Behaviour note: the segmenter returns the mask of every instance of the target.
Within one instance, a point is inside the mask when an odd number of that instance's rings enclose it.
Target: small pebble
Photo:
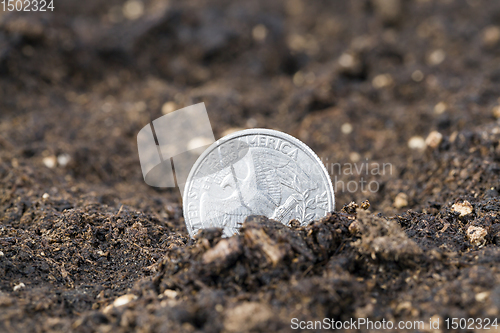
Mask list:
[[[353,130],[353,126],[349,123],[345,123],[341,126],[341,130],[343,134],[350,134]]]
[[[302,86],[305,80],[303,73],[300,71],[299,71],[295,73],[292,80],[295,85],[295,86],[299,87]]]
[[[361,227],[359,222],[355,220],[349,225],[348,229],[350,233],[354,235],[360,232],[361,231]]]
[[[493,107],[492,112],[492,116],[493,114],[494,118],[499,119],[500,117],[500,105],[498,106]]]
[[[142,1],[130,0],[125,3],[123,7],[123,13],[124,17],[130,20],[135,20],[141,17],[144,13],[144,5]]]
[[[461,217],[468,215],[472,213],[473,209],[472,205],[466,199],[464,202],[460,203],[456,203],[452,205],[452,210],[455,212],[460,214],[460,218]]]
[[[490,293],[489,291],[486,291],[478,293],[475,296],[475,300],[478,302],[482,302],[486,300],[490,295]]]
[[[482,35],[482,41],[485,46],[490,47],[497,45],[500,40],[500,27],[496,26],[488,26],[483,30]]]
[[[43,199],[47,199],[51,196],[47,193],[44,193],[42,196]]]
[[[110,112],[111,110],[112,112],[113,106],[110,102],[106,102],[101,106],[101,110],[106,113]]]
[[[354,51],[349,51],[344,53],[339,57],[338,62],[340,66],[340,73],[350,76],[354,76],[363,75],[365,68],[363,59],[359,51],[352,50]]]
[[[238,239],[229,238],[227,239],[223,239],[212,248],[203,254],[202,260],[204,264],[209,264],[215,261],[222,261],[226,260],[232,256],[236,255],[241,251],[240,244]]]
[[[264,41],[267,36],[268,30],[267,32],[267,28],[264,25],[260,24],[258,24],[258,25],[254,27],[252,31],[252,35],[253,39],[259,42],[260,42]]]
[[[386,23],[393,23],[399,20],[402,14],[402,7],[401,0],[373,0],[374,5],[376,12],[381,19]]]
[[[356,212],[359,207],[360,206],[353,201],[348,204],[345,204],[342,209],[341,211],[348,214],[356,214]]]
[[[255,118],[251,117],[253,118],[249,118],[246,122],[246,126],[249,128],[253,128],[257,126],[258,125],[258,121]]]
[[[425,141],[421,136],[412,136],[408,142],[408,147],[411,149],[416,149],[420,150],[425,149],[426,146]]]
[[[439,115],[443,113],[447,110],[447,106],[445,102],[439,102],[439,103],[435,105],[434,110],[435,114]]]
[[[436,131],[432,131],[427,137],[425,141],[425,144],[429,147],[433,148],[437,148],[441,142],[443,137],[442,134]]]
[[[114,300],[113,305],[115,307],[119,307],[125,305],[134,300],[137,299],[137,296],[133,294],[125,294],[127,295],[123,295]]]
[[[103,313],[107,314],[111,312],[114,307],[112,304],[107,305],[103,310]]]
[[[371,205],[370,204],[369,200],[366,200],[362,202],[360,206],[363,210],[365,210],[369,209]]]
[[[163,104],[162,109],[162,114],[166,115],[174,111],[178,108],[177,104],[174,102],[167,102]]]
[[[416,82],[420,82],[424,79],[424,75],[421,70],[417,70],[413,72],[411,76],[412,80]]]
[[[375,76],[372,81],[372,86],[377,89],[379,89],[390,86],[393,82],[392,76],[389,74],[382,74]]]
[[[438,49],[438,50],[433,51],[429,56],[427,60],[428,64],[431,65],[438,65],[442,63],[445,59],[446,58],[446,54],[442,49]]]
[[[175,291],[170,289],[166,289],[163,293],[163,295],[167,297],[167,298],[174,299],[177,297],[178,293],[178,292]]]
[[[452,143],[454,143],[457,137],[458,137],[458,133],[459,132],[456,131],[452,132],[452,133],[449,138],[449,141]]]
[[[47,156],[49,157],[44,157],[42,161],[44,165],[48,168],[54,168],[56,165],[56,157],[54,156]]]
[[[355,163],[359,161],[360,161],[361,157],[362,156],[358,153],[356,152],[351,152],[349,155],[350,160]]]
[[[66,154],[60,154],[57,158],[57,160],[58,164],[62,167],[64,167],[69,163],[71,159],[70,155]]]
[[[21,282],[21,283],[18,284],[13,287],[13,291],[17,291],[21,289],[25,288],[25,284]]]
[[[398,209],[408,206],[408,197],[406,193],[400,192],[395,198],[393,206]]]
[[[467,236],[470,242],[475,245],[478,246],[482,245],[486,242],[485,238],[487,234],[487,232],[485,228],[473,226],[469,226],[467,230]]]
[[[355,60],[353,56],[351,54],[347,53],[343,53],[340,57],[338,61],[341,66],[345,68],[350,68],[354,66],[355,64]]]

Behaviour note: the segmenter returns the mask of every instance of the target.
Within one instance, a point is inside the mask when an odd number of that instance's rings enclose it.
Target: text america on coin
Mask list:
[[[248,129],[231,134],[214,143],[201,155],[192,168],[185,186],[183,196],[183,209],[187,228],[192,238],[201,229],[216,227],[223,229],[224,236],[230,236],[236,233],[247,216],[252,215],[263,215],[287,225],[294,218],[304,225],[333,211],[335,204],[333,188],[330,178],[323,164],[314,152],[298,139],[279,131],[264,129]]]

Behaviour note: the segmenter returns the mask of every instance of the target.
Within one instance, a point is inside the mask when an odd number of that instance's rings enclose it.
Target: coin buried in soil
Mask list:
[[[211,145],[198,159],[190,171],[183,193],[183,210],[187,228],[192,238],[201,229],[215,227],[222,228],[225,237],[237,233],[247,215],[263,215],[287,225],[291,219],[296,219],[303,225],[321,217],[334,210],[335,202],[331,180],[323,164],[314,152],[298,139],[279,131],[264,129],[249,129],[230,134]]]

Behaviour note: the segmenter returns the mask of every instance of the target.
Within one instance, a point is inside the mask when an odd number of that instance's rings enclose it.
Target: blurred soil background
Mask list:
[[[54,12],[0,12],[0,332],[155,332],[177,331],[190,332],[291,331],[290,319],[308,320],[366,318],[373,320],[423,320],[427,325],[422,331],[431,331],[427,321],[450,318],[497,318],[500,310],[500,202],[500,123],[500,2],[483,0],[364,0],[142,1],[54,1]],[[304,141],[322,158],[336,183],[337,212],[306,227],[285,226],[257,217],[248,217],[240,235],[222,240],[218,230],[207,230],[196,240],[190,240],[184,225],[179,192],[148,187],[143,181],[137,153],[136,135],[145,124],[161,115],[198,102],[205,102],[216,138],[239,129],[262,127],[284,131]],[[392,168],[370,175],[332,167],[332,163],[368,163],[371,169],[390,162]],[[357,209],[351,200],[360,205],[367,198],[372,205],[368,211]],[[341,183],[359,186],[364,180],[365,191],[338,187]],[[374,180],[378,191],[365,188]]]

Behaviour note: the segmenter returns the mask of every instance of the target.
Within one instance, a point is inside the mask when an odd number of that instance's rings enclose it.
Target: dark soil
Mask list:
[[[55,12],[0,13],[0,332],[251,331],[291,331],[291,319],[308,320],[366,318],[373,320],[424,320],[452,318],[497,318],[500,310],[500,125],[495,118],[500,112],[500,2],[481,0],[228,1],[145,0],[143,15],[134,20],[123,17],[122,1],[55,1]],[[379,191],[336,189],[337,211],[303,228],[293,221],[287,227],[261,217],[248,217],[240,235],[222,240],[219,230],[207,230],[191,241],[184,225],[179,192],[172,189],[160,190],[149,187],[143,181],[135,142],[138,131],[151,120],[161,116],[163,103],[172,102],[179,108],[202,101],[206,104],[216,138],[236,128],[262,127],[278,129],[298,137],[318,153],[329,169],[332,163],[392,163],[391,172],[375,174],[333,172],[331,177],[340,182],[377,181]],[[410,149],[407,142],[416,135],[425,139],[433,130],[443,134],[442,140],[421,149]]]

